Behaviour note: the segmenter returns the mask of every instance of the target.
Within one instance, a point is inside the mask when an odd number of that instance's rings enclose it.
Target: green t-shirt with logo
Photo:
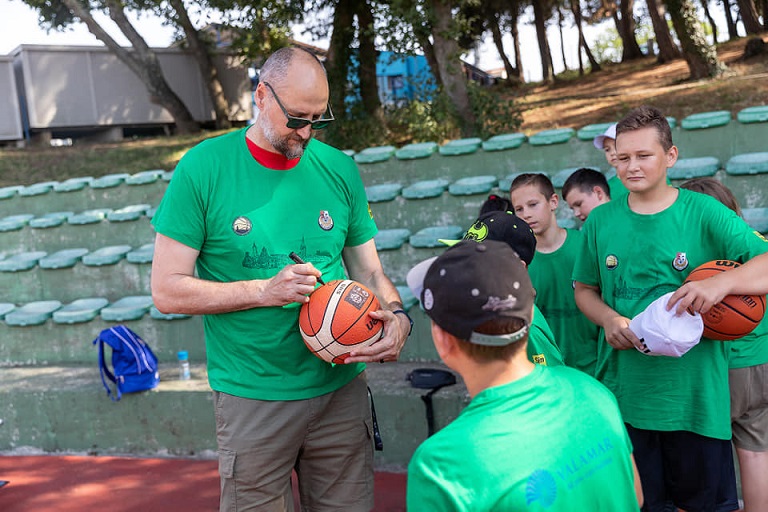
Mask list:
[[[407,509],[414,511],[488,512],[533,510],[637,512],[631,457],[631,444],[614,398],[606,388],[584,373],[568,367],[546,368],[537,365],[531,374],[507,384],[489,388],[478,393],[454,421],[425,441],[415,452],[408,467]]]
[[[530,277],[536,292],[535,302],[546,318],[554,334],[555,342],[562,354],[565,365],[576,368],[594,376],[597,353],[597,342],[599,328],[583,315],[575,303],[572,281],[572,271],[576,256],[581,249],[582,235],[580,231],[567,229],[564,244],[552,253],[536,252],[529,268]]]
[[[678,288],[694,268],[714,259],[727,259],[743,262],[768,250],[768,242],[733,212],[710,196],[680,189],[678,197],[671,206],[656,214],[644,215],[632,212],[625,201],[612,201],[593,211],[583,226],[584,242],[575,264],[573,278],[578,282],[599,287],[604,303],[631,320],[655,299]],[[718,439],[731,439],[728,379],[728,343],[704,339],[681,358],[645,355],[635,349],[615,350],[606,342],[601,328],[598,346],[597,377],[616,395],[624,420],[636,428],[663,431],[683,430]]]
[[[199,251],[196,268],[202,280],[224,282],[271,278],[292,261],[287,255],[293,251],[322,271],[324,281],[346,278],[340,254],[346,246],[357,246],[370,240],[378,232],[369,210],[362,181],[354,161],[339,151],[316,140],[311,141],[300,161],[293,169],[282,171],[271,170],[259,164],[248,151],[244,129],[205,141],[188,151],[178,165],[152,222],[157,232]],[[222,314],[204,315],[204,322],[209,380],[212,389],[241,397],[266,400],[293,400],[315,397],[339,389],[364,369],[363,364],[331,365],[312,355],[303,342],[298,329],[298,316],[300,305],[296,303],[282,307],[262,307]]]
[[[563,357],[560,350],[557,346],[554,335],[545,317],[536,305],[534,305],[534,312],[531,326],[528,338],[527,349],[528,359],[534,363],[546,366],[560,366],[564,364]]]

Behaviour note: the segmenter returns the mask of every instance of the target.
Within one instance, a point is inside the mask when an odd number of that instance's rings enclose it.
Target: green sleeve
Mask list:
[[[348,184],[350,188],[352,205],[351,210],[348,236],[345,245],[349,247],[360,245],[372,239],[377,234],[378,229],[373,218],[373,215],[368,203],[366,192],[356,164],[344,154],[343,157],[349,160],[351,170],[350,171]]]

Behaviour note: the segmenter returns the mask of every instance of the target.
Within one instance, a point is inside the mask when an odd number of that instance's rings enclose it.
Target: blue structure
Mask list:
[[[433,76],[426,59],[423,55],[407,55],[399,54],[389,51],[381,51],[378,56],[376,70],[379,94],[382,104],[389,104],[412,100],[419,97],[427,96],[436,89]]]

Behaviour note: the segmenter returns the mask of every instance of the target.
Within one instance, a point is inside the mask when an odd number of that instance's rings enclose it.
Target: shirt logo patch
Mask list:
[[[616,256],[612,254],[609,254],[606,258],[605,263],[607,270],[611,270],[615,269],[618,265],[618,260]]]
[[[318,223],[321,228],[326,231],[330,231],[334,227],[334,223],[332,218],[327,210],[321,210],[318,220]]]
[[[546,358],[544,354],[533,354],[532,357],[533,362],[540,365],[547,366]]]
[[[244,236],[251,232],[252,227],[252,223],[248,218],[243,216],[239,216],[233,221],[232,228],[235,233],[240,236]]]
[[[680,271],[684,270],[688,267],[689,263],[685,252],[678,252],[674,260],[673,261],[672,265],[674,269]]]
[[[754,234],[763,241],[766,242],[768,242],[768,239],[767,239],[759,232],[755,230],[756,231],[753,231]]]
[[[539,469],[532,472],[526,483],[526,505],[537,503],[543,508],[546,509],[553,505],[557,497],[557,484],[555,478],[549,471],[543,469]]]
[[[368,213],[371,219],[375,218],[374,217],[374,215],[370,206],[370,202],[368,205]]]

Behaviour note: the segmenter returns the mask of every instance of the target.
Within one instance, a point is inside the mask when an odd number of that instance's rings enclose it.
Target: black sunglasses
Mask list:
[[[327,127],[335,119],[332,112],[330,104],[328,104],[328,108],[329,118],[322,118],[315,120],[308,120],[310,119],[296,117],[289,114],[271,85],[267,82],[263,82],[266,87],[270,90],[282,111],[287,119],[286,127],[290,129],[300,129],[309,125],[314,130],[321,130]]]

